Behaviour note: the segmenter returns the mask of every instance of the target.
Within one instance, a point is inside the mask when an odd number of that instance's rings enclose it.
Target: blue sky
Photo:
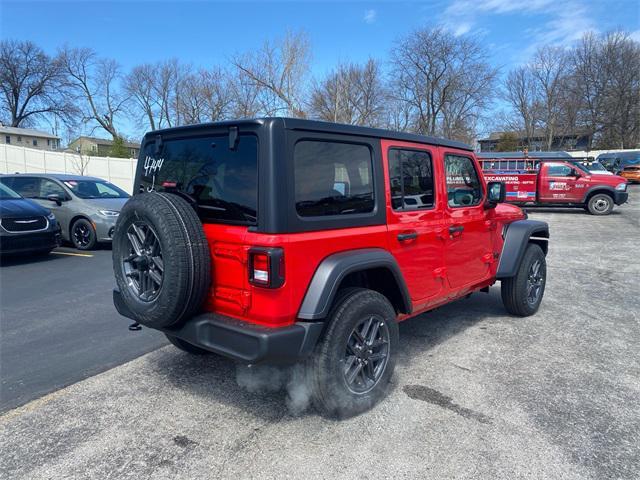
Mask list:
[[[516,64],[525,62],[537,45],[545,43],[569,45],[586,30],[604,31],[623,27],[640,40],[640,2],[636,0],[441,0],[417,2],[397,1],[318,2],[304,1],[271,2],[139,1],[86,1],[64,2],[58,1],[0,0],[0,34],[3,38],[30,39],[52,54],[62,44],[93,47],[100,55],[116,58],[126,69],[136,64],[174,57],[204,67],[223,62],[235,52],[256,48],[266,39],[280,36],[287,30],[305,30],[310,38],[313,51],[313,74],[322,75],[339,61],[363,61],[369,57],[385,59],[394,40],[411,30],[420,27],[442,25],[457,34],[477,34],[490,53],[492,62],[505,70]]]

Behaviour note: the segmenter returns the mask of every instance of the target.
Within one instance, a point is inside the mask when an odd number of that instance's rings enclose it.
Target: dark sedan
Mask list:
[[[5,185],[0,182],[0,255],[31,253],[46,254],[61,243],[60,227],[55,217],[50,211],[30,200],[25,199]]]

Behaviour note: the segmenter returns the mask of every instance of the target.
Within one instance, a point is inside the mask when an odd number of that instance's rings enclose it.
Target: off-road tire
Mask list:
[[[503,303],[506,309],[510,314],[522,317],[529,316],[535,314],[538,310],[542,300],[546,283],[546,260],[545,255],[540,246],[530,243],[527,247],[517,272],[514,277],[503,279],[501,283],[501,294]],[[541,289],[536,302],[532,304],[528,301],[528,282],[531,268],[537,260],[540,262],[540,271],[542,278]]]
[[[154,192],[135,195],[127,202],[120,213],[113,236],[113,264],[116,281],[124,302],[138,322],[149,327],[160,328],[175,325],[197,313],[200,309],[209,289],[211,278],[211,259],[207,240],[200,220],[192,206],[182,198],[174,194]],[[147,301],[140,299],[131,288],[124,268],[123,259],[132,254],[127,232],[133,222],[143,222],[152,228],[159,242],[164,266],[162,283],[154,299]]]
[[[328,324],[322,340],[318,344],[314,353],[308,362],[307,379],[311,388],[313,404],[319,412],[329,417],[348,418],[367,411],[387,395],[394,369],[399,342],[398,328],[395,311],[388,299],[378,292],[361,288],[355,288],[339,294],[327,320]],[[344,375],[346,346],[354,328],[365,318],[373,314],[386,324],[389,338],[389,346],[387,359],[384,370],[374,387],[366,393],[356,394],[348,388]]]
[[[185,341],[179,338],[169,334],[164,333],[169,342],[177,348],[185,352],[195,355],[207,355],[211,353],[211,352],[196,346]]]
[[[95,229],[90,221],[84,218],[78,218],[72,225],[70,231],[70,238],[72,243],[76,249],[81,250],[92,250],[96,246],[97,242],[97,235]],[[89,238],[88,243],[81,243],[76,239],[74,234],[75,230],[81,226],[86,228],[89,234]]]
[[[597,194],[592,196],[589,200],[587,204],[587,210],[593,215],[607,215],[611,213],[614,207],[614,201],[612,197],[606,194]]]

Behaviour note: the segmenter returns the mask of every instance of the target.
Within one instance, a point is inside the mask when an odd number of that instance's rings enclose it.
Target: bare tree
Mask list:
[[[592,141],[602,148],[634,148],[640,143],[640,43],[633,40],[626,32],[616,31],[600,36],[590,32],[583,36],[572,53],[572,74],[571,81],[572,91],[580,103],[578,120],[588,132]]]
[[[184,124],[189,124],[223,120],[229,118],[233,104],[233,96],[229,78],[225,72],[218,68],[210,70],[202,69],[185,77],[180,88],[180,99],[178,107]]]
[[[23,41],[3,40],[0,44],[0,108],[8,124],[13,127],[28,126],[47,116],[54,116],[62,120],[66,123],[70,122],[77,111],[68,96],[64,88],[63,76],[59,59],[48,57],[40,47],[29,41]]]
[[[139,119],[139,123],[148,125],[151,130],[155,130],[157,127],[158,118],[160,114],[160,105],[156,85],[156,76],[157,70],[156,66],[149,64],[145,64],[134,67],[131,71],[125,78],[124,86],[132,100],[131,106],[133,113],[138,115]]]
[[[293,33],[289,32],[283,39],[272,42],[267,41],[260,50],[235,56],[231,61],[238,71],[239,84],[243,86],[243,91],[248,87],[256,88],[256,100],[262,113],[266,115],[279,115],[304,116],[303,106],[305,81],[309,73],[310,51],[308,37],[303,32]]]
[[[509,72],[505,80],[504,85],[503,96],[509,103],[515,114],[507,119],[507,127],[512,130],[522,130],[524,134],[526,145],[530,147],[529,143],[535,136],[535,132],[539,119],[539,110],[537,85],[534,77],[529,68],[525,66],[520,66]]]
[[[496,71],[489,66],[485,52],[474,39],[462,36],[457,37],[442,28],[417,30],[400,40],[392,50],[390,83],[394,100],[406,104],[410,110],[412,130],[425,134],[445,134],[456,138],[463,135],[465,140],[472,126],[470,120],[476,120],[481,113],[482,108],[492,95]]]
[[[541,112],[541,119],[545,134],[546,149],[550,151],[555,136],[558,134],[559,126],[563,112],[562,93],[568,85],[567,51],[561,47],[545,46],[537,50],[529,66],[532,76],[537,84],[538,100]]]
[[[87,172],[88,168],[91,158],[89,154],[80,150],[79,149],[76,153],[71,155],[71,160],[72,166],[75,172],[79,175],[84,176]]]
[[[312,115],[323,120],[356,125],[377,126],[381,125],[385,105],[386,95],[383,84],[379,64],[370,58],[364,65],[350,64],[341,65],[315,86],[311,94],[310,106]]]
[[[84,103],[83,122],[94,122],[114,138],[121,137],[116,126],[117,119],[125,112],[125,107],[130,97],[119,88],[120,74],[120,68],[115,60],[99,58],[93,50],[86,48],[71,49],[67,47],[60,52],[61,63],[68,78],[69,84],[75,91],[79,100]]]

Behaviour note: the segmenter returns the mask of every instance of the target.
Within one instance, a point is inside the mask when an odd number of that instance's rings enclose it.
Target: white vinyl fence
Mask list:
[[[98,177],[107,180],[132,194],[134,176],[137,159],[133,159],[89,156],[59,151],[42,150],[4,144],[0,144],[0,173],[56,173],[81,174]]]

